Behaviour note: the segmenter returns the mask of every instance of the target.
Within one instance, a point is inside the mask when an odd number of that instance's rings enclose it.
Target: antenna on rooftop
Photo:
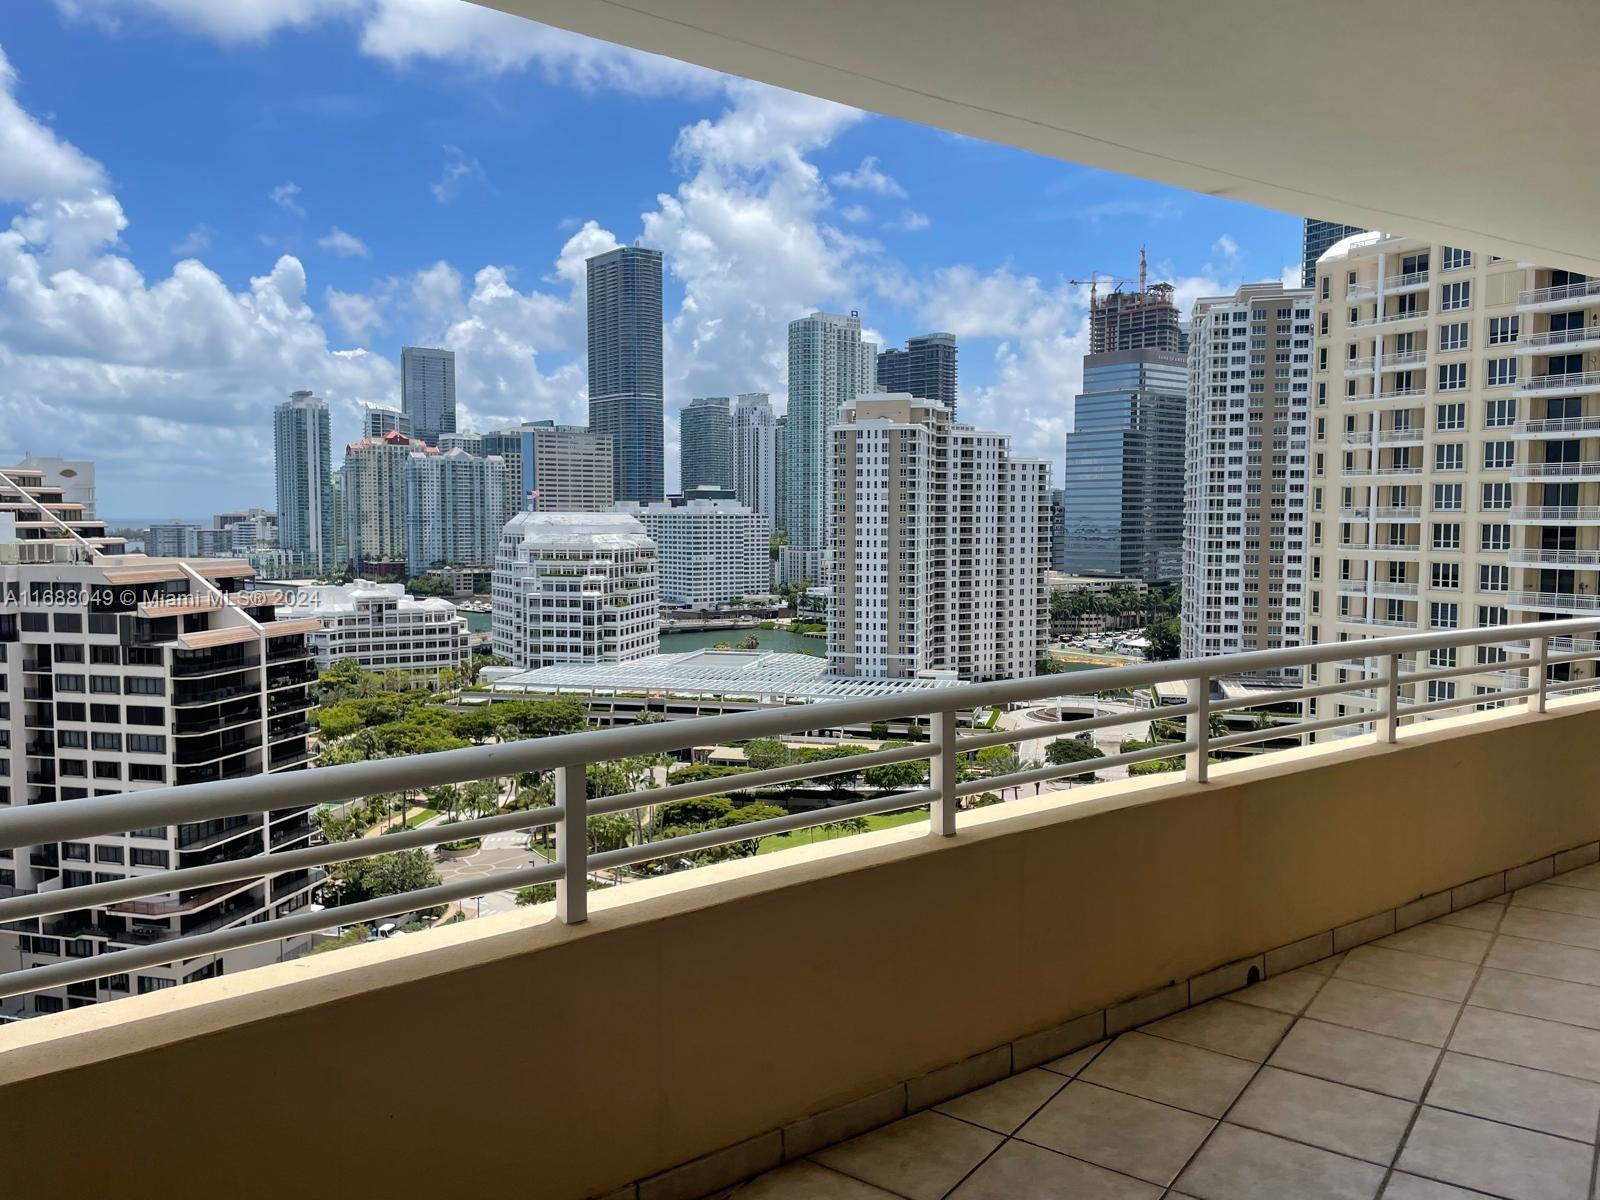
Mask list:
[[[1145,246],[1141,245],[1140,252],[1140,268],[1139,275],[1140,289],[1141,293],[1146,290],[1147,276],[1147,269],[1146,250]]]

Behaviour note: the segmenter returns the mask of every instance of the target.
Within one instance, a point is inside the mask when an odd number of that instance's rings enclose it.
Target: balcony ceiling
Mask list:
[[[584,34],[971,136],[1276,209],[1427,238],[1520,259],[1600,274],[1600,172],[1589,109],[1581,100],[1600,35],[1600,4],[1530,0],[1511,9],[1489,0],[1353,0],[1318,6],[1247,0],[1181,6],[1168,0],[1011,0],[982,4],[944,0],[809,0],[801,4],[757,0],[487,0],[490,6]]]

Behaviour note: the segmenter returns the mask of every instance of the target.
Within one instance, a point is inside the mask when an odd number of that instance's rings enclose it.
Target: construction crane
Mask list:
[[[1116,277],[1107,272],[1104,277],[1107,283],[1113,286],[1113,291],[1137,281],[1141,294],[1147,289],[1148,274],[1146,248],[1140,246],[1140,268],[1137,280],[1123,277]],[[1091,290],[1091,311],[1098,300],[1098,282],[1102,276],[1100,272],[1094,271],[1089,279],[1068,279],[1070,285],[1088,285]]]

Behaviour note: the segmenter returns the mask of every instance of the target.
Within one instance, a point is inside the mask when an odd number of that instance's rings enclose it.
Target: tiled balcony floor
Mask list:
[[[790,1163],[726,1194],[741,1200],[1151,1200],[1164,1197],[1204,1200],[1461,1200],[1484,1195],[1514,1200],[1592,1200],[1600,1103],[1600,866],[1595,864],[1418,926],[1167,1018]]]

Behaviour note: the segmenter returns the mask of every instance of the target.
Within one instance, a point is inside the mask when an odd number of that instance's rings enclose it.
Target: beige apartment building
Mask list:
[[[1311,291],[1270,282],[1243,284],[1232,295],[1198,298],[1192,311],[1185,465],[1182,642],[1184,658],[1295,646],[1303,641],[1308,457],[1312,347]],[[1298,669],[1285,669],[1273,677],[1298,678]]]
[[[1600,350],[1600,281],[1404,237],[1367,232],[1338,243],[1319,262],[1315,288],[1316,340],[1312,434],[1311,551],[1308,615],[1312,642],[1348,641],[1403,632],[1510,623],[1600,611],[1600,363],[1590,356]],[[1436,650],[1428,666],[1461,669],[1461,676],[1400,689],[1402,700],[1421,713],[1470,693],[1484,696],[1523,685],[1523,674],[1503,667],[1504,650]],[[1352,651],[1351,660],[1319,670],[1321,682],[1351,681],[1356,691],[1320,698],[1321,715],[1332,716],[1373,701],[1359,681],[1383,674],[1383,662]]]

